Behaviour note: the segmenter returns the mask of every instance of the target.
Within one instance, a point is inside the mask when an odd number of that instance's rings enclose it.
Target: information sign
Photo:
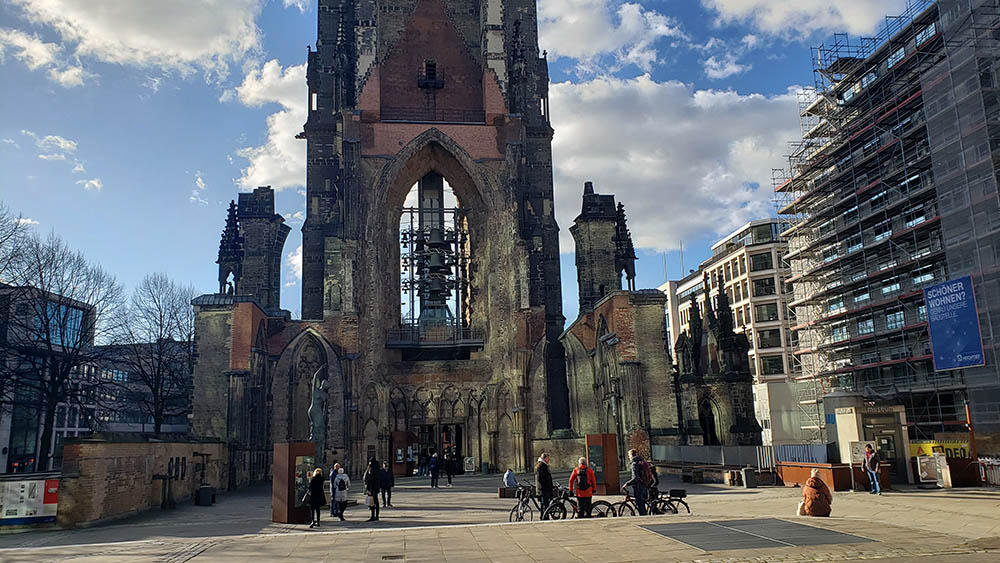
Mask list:
[[[874,451],[877,447],[875,441],[850,441],[851,457],[851,464],[860,464],[864,463],[865,459],[866,445],[870,445]]]
[[[924,297],[927,315],[934,368],[938,371],[950,370],[985,365],[979,321],[971,277],[965,276],[925,288]]]
[[[588,461],[595,474],[595,478],[598,483],[604,483],[604,478],[603,472],[604,470],[604,461],[603,446],[599,445],[589,445],[587,452]]]

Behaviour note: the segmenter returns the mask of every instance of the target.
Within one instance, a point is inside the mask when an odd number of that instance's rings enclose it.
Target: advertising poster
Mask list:
[[[58,491],[59,483],[58,479],[37,479],[35,480],[22,480],[0,481],[0,525],[19,525],[51,522],[55,521],[58,503]]]
[[[971,277],[966,276],[924,288],[924,294],[934,368],[938,371],[951,370],[984,365],[985,361],[983,352],[980,328]]]

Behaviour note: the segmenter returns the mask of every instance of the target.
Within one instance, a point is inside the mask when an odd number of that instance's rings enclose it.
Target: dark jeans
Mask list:
[[[341,501],[336,503],[338,506],[337,512],[337,516],[343,521],[347,505],[347,500]]]
[[[540,515],[543,514],[550,503],[552,499],[552,497],[542,493],[541,497],[540,506],[541,506],[540,511]]]
[[[382,501],[382,505],[387,506],[391,504],[391,489],[381,489]]]
[[[648,509],[647,505],[648,501],[648,488],[643,486],[634,486],[635,497],[634,499],[640,516],[644,516],[648,514]]]
[[[591,518],[592,501],[592,497],[577,497],[579,508],[579,518]]]
[[[439,478],[440,472],[438,469],[432,469],[431,472],[431,487],[437,487],[438,485]]]
[[[318,508],[312,508],[312,519],[313,523],[318,524],[319,524],[320,520],[321,507],[316,507]]]
[[[447,480],[449,485],[452,485],[452,482],[453,474],[449,472],[448,474],[447,472]]]
[[[870,470],[866,468],[865,470],[868,478],[870,482],[870,488],[871,492],[876,493],[880,493],[880,486],[878,473]]]

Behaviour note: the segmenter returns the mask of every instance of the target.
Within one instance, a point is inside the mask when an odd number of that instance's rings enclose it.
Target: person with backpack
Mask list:
[[[331,518],[337,517],[337,504],[334,499],[335,493],[335,481],[341,467],[340,463],[335,463],[331,469],[329,479],[331,492],[330,513]]]
[[[578,459],[578,465],[573,471],[570,477],[568,485],[571,492],[574,492],[578,500],[580,518],[591,518],[592,498],[596,483],[596,476],[593,470],[587,464],[585,456]]]
[[[394,486],[394,476],[389,464],[386,460],[383,464],[380,476],[380,489],[382,497],[382,507],[391,507],[391,497],[392,489]]]
[[[653,471],[652,465],[641,457],[635,449],[629,449],[628,454],[631,465],[631,477],[622,487],[623,492],[631,486],[634,500],[640,515],[644,516],[648,514],[648,507],[649,489],[654,483]]]
[[[350,480],[344,469],[337,464],[337,474],[333,481],[331,486],[333,497],[331,504],[335,506],[336,514],[340,521],[346,521],[344,516],[347,504],[348,496],[348,491],[350,487]]]
[[[431,455],[428,465],[431,477],[431,488],[439,488],[438,484],[440,473],[440,461],[436,452]]]

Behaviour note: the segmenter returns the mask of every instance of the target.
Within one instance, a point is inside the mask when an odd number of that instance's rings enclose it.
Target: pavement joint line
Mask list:
[[[787,542],[759,534],[720,524],[716,522],[708,522],[708,524],[721,528],[742,533],[763,539],[771,541],[782,544],[789,547],[800,547]]]

